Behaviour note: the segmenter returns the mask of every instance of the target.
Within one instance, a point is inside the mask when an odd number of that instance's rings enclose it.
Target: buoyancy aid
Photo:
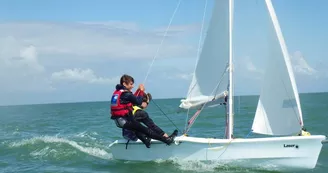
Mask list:
[[[128,115],[131,110],[132,112],[132,103],[123,104],[120,102],[120,98],[123,92],[127,92],[125,90],[121,89],[122,90],[118,90],[114,91],[114,92],[111,99],[111,113],[112,117],[122,117]]]
[[[138,106],[133,106],[133,110],[132,112],[133,116],[136,112],[137,111],[141,109],[143,109]]]

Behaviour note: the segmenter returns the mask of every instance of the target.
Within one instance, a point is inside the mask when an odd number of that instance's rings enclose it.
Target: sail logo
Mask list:
[[[284,144],[283,147],[286,148],[294,148],[294,146],[297,150],[299,147],[299,146],[295,144]]]

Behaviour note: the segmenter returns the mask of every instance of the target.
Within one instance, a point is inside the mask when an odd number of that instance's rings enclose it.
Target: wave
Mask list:
[[[39,137],[34,137],[29,139],[25,139],[17,142],[13,142],[9,144],[9,147],[13,148],[18,147],[20,147],[28,145],[37,145],[40,143],[56,143],[67,144],[81,152],[85,153],[92,156],[104,159],[112,159],[112,154],[107,152],[103,149],[96,147],[91,147],[83,146],[72,140],[55,136],[41,136]],[[58,148],[50,148],[48,145],[47,147],[40,149],[42,150],[37,150],[32,152],[31,155],[37,156],[38,155],[46,155],[52,152],[54,152],[58,151]]]

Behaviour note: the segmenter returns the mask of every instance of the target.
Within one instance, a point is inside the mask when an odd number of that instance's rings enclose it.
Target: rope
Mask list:
[[[197,55],[197,59],[195,63],[194,72],[193,74],[195,74],[196,70],[200,55],[201,48],[199,47],[201,47],[201,43],[203,32],[203,31],[205,20],[207,5],[207,0],[205,2],[205,3],[203,15],[201,28],[199,40],[198,44]],[[191,93],[191,92],[194,88],[196,85],[196,83],[195,83],[190,90],[187,95],[187,97],[189,97]]]
[[[172,111],[169,111],[165,113],[166,115],[173,114],[178,114],[184,112],[185,112],[185,110],[180,108],[177,109]],[[161,111],[153,111],[148,113],[152,114],[156,114],[160,112],[163,112]]]
[[[185,123],[184,133],[186,133],[188,125],[188,122],[190,109],[188,109],[187,112]]]
[[[195,118],[195,119],[192,123],[188,125],[187,129],[185,131],[186,134],[190,129],[191,127],[194,123],[198,116],[204,108],[205,106],[208,102],[205,102],[199,109],[200,112],[199,113]],[[219,83],[218,83],[211,93],[211,95],[213,94],[220,85],[224,76],[226,73],[226,69],[225,69],[221,76]],[[214,102],[215,98],[216,94],[215,96],[214,94],[214,98],[212,99]],[[210,101],[209,99],[208,101]]]
[[[180,133],[183,133],[181,131],[176,125],[165,113],[153,99],[152,100],[152,101],[156,106],[162,113],[163,115],[167,117],[169,121],[173,124]]]
[[[146,81],[150,73],[150,71],[154,63],[154,62],[157,57],[165,39],[168,31],[171,25],[175,15],[180,5],[182,0],[179,0],[179,1],[171,17],[168,25],[165,31],[164,35],[158,48],[157,49],[156,53],[152,60],[150,67],[149,67],[144,80],[143,84],[145,84]],[[154,101],[152,98],[152,101],[156,106],[162,113],[164,115],[165,115],[178,130],[181,133],[180,129],[176,126],[173,122],[164,112]]]
[[[179,7],[182,0],[179,0],[179,1],[176,8],[175,9],[173,15],[172,15],[170,20],[163,37],[161,41],[160,46],[159,46],[155,55],[153,58],[152,62],[148,70],[143,83],[144,85],[149,75],[151,69],[154,63],[154,62],[158,55],[160,48],[161,48],[164,41],[166,37],[168,31],[170,27],[174,17]]]
[[[245,138],[247,138],[252,132],[253,131],[250,131]]]
[[[205,20],[207,5],[207,0],[205,2],[205,3],[203,15],[201,28],[200,32],[200,36],[199,40],[198,45],[197,60],[195,64],[196,65],[194,69],[195,69],[194,72],[195,75],[197,65],[200,55],[202,35],[203,35],[203,31]],[[187,124],[189,117],[189,108],[188,110],[185,123],[185,133],[187,130]],[[191,92],[194,88],[196,85],[196,83],[195,83],[190,90],[187,96],[187,98],[190,96]]]
[[[232,139],[234,138],[230,139],[230,141],[224,145],[219,147],[212,148],[210,141],[210,139],[208,139],[208,143],[209,147],[206,151],[206,160],[207,158],[207,154],[208,150],[212,150],[216,151],[216,152],[221,150],[224,149],[224,151],[219,155],[217,159],[219,159],[226,151],[230,145],[231,143],[234,139]]]

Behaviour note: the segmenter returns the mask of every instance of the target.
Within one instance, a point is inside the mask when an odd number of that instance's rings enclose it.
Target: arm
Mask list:
[[[144,97],[145,95],[145,91],[144,93],[145,89],[143,84],[140,84],[138,88],[134,94],[134,95]]]
[[[141,106],[142,102],[142,98],[144,98],[140,96],[136,96],[129,92],[124,92],[126,93],[122,93],[121,98],[121,100],[125,101],[130,102],[135,105]]]
[[[145,92],[139,89],[137,89],[134,94],[136,96],[144,97],[145,93]]]

